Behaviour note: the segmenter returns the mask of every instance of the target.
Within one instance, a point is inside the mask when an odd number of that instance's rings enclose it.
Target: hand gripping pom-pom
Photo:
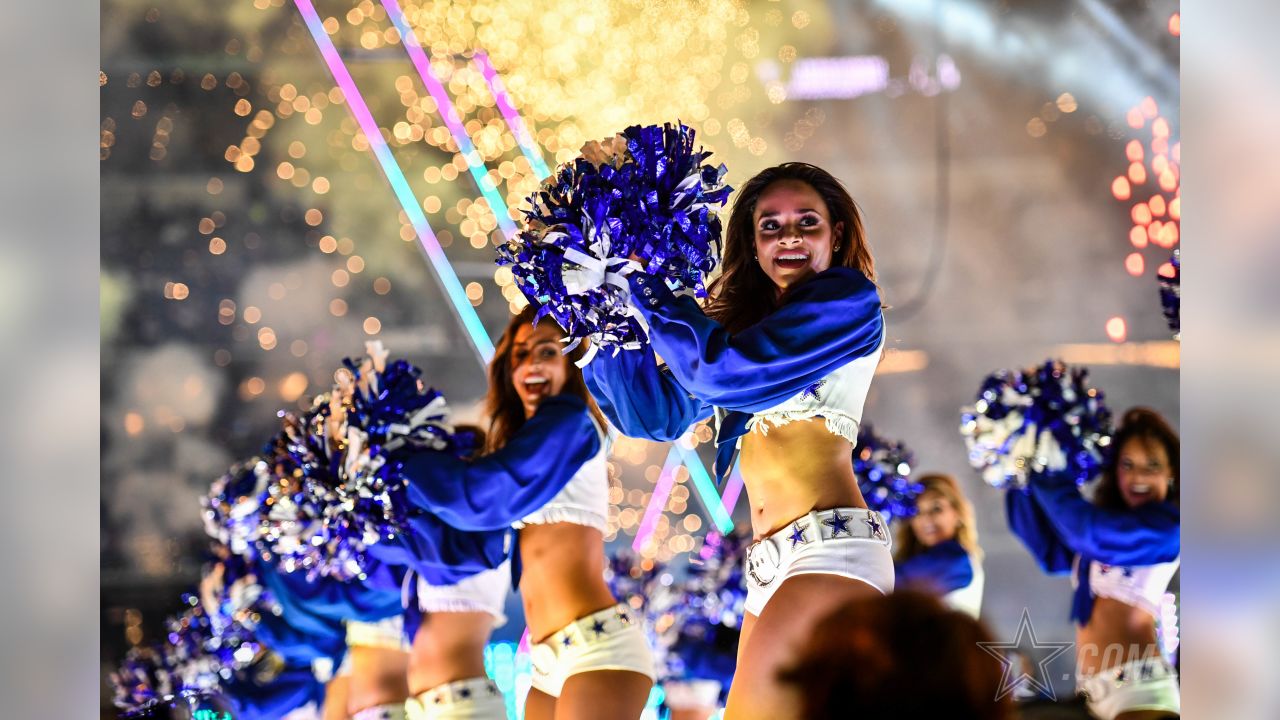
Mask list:
[[[917,499],[924,487],[910,478],[915,457],[902,443],[879,437],[868,423],[859,428],[857,443],[853,452],[853,466],[860,490],[870,510],[878,511],[888,523],[897,518],[905,518],[915,515]]]
[[[405,529],[409,508],[400,458],[408,451],[427,449],[455,452],[470,451],[473,440],[468,433],[457,438],[448,420],[449,410],[443,395],[421,383],[421,371],[403,359],[388,363],[380,342],[369,343],[367,357],[358,363],[348,359],[336,374],[334,391],[317,397],[310,412],[302,418],[284,413],[284,428],[268,447],[269,465],[274,468],[275,481],[268,486],[271,502],[264,535],[284,571],[305,570],[309,576],[324,575],[343,582],[363,578],[368,563],[367,546],[394,537]]]
[[[498,249],[498,265],[510,266],[514,280],[527,300],[539,308],[538,319],[550,315],[565,330],[573,348],[586,337],[592,339],[592,350],[640,347],[647,339],[647,328],[631,301],[626,275],[638,269],[662,277],[671,289],[705,296],[705,279],[719,263],[721,224],[717,211],[732,189],[723,183],[724,168],[701,164],[711,153],[694,148],[694,131],[683,124],[629,127],[620,136],[586,144],[580,157],[559,167],[530,198],[524,228],[517,237]]]
[[[1020,371],[1001,370],[985,378],[974,405],[962,409],[961,431],[968,447],[970,464],[981,473],[984,481],[996,488],[1024,487],[1030,475],[1044,472],[1067,473],[1078,483],[1085,483],[1100,470],[1111,439],[1112,418],[1101,391],[1089,386],[1086,368],[1074,368],[1051,360],[1038,367]]]

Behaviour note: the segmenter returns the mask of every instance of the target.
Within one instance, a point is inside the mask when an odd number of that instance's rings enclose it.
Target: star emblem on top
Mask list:
[[[605,632],[605,625],[603,621],[597,618],[592,624],[591,628],[597,637]]]
[[[807,528],[800,526],[798,522],[793,525],[793,531],[789,538],[792,548],[799,544],[807,544],[809,540],[806,535]]]
[[[1067,642],[1042,642],[1037,639],[1029,615],[1029,611],[1025,607],[1013,642],[977,642],[980,648],[1000,661],[1003,666],[1001,684],[995,700],[1000,701],[1025,682],[1041,695],[1056,701],[1056,696],[1049,678],[1047,665],[1055,658],[1071,649],[1075,643]],[[1018,656],[1033,657],[1045,650],[1050,651],[1037,662],[1035,675],[1028,674],[1021,667]],[[1018,674],[1014,676],[1014,665],[1019,664]]]
[[[869,527],[874,536],[880,539],[885,539],[883,527],[878,518],[874,513],[864,520]]]
[[[829,526],[832,531],[832,537],[834,538],[839,536],[841,532],[851,535],[851,531],[847,528],[852,517],[841,515],[837,509],[831,518],[822,521],[823,524]]]
[[[826,383],[827,379],[822,379],[810,385],[803,390],[800,396],[802,400],[808,397],[812,397],[816,401],[821,401],[819,394],[819,392]]]

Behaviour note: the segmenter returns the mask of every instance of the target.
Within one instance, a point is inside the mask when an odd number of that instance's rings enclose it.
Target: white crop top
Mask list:
[[[747,431],[758,431],[763,435],[767,433],[770,426],[780,426],[794,421],[819,417],[824,418],[829,431],[855,444],[867,394],[884,349],[883,334],[879,346],[870,354],[851,361],[779,405],[757,413],[747,423]]]
[[[970,561],[973,571],[973,577],[971,582],[968,586],[954,590],[943,596],[942,600],[948,607],[965,613],[976,619],[979,617],[983,596],[985,577],[981,563],[970,555]]]
[[[563,523],[572,523],[606,531],[609,504],[608,497],[609,486],[607,460],[612,443],[612,437],[597,426],[597,431],[601,437],[601,449],[597,454],[581,466],[568,483],[543,507],[512,525],[518,529],[529,525]]]
[[[1179,567],[1180,559],[1169,562],[1146,566],[1132,566],[1126,567],[1109,565],[1096,561],[1091,561],[1089,569],[1089,582],[1091,593],[1096,597],[1111,598],[1142,609],[1159,619],[1163,597],[1171,580]],[[1077,556],[1074,562],[1077,567],[1081,557]]]

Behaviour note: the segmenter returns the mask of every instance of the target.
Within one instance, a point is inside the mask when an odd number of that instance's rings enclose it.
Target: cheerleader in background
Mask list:
[[[371,567],[396,567],[400,579],[394,586],[397,608],[404,611],[377,623],[349,622],[347,643],[353,648],[348,657],[353,678],[350,706],[353,720],[449,720],[506,718],[506,705],[500,690],[484,673],[484,649],[494,629],[506,623],[504,605],[512,583],[510,556],[513,540],[510,528],[462,530],[419,508],[404,508],[406,528],[367,547]],[[348,371],[339,371],[326,425],[334,449],[348,451],[361,446],[358,438],[333,444],[343,431],[348,407],[357,388],[368,398],[376,378],[386,371],[386,351],[376,342],[367,344],[368,355],[358,379]],[[449,453],[433,453],[454,460],[470,457],[483,446],[483,431],[473,426],[454,426]],[[385,460],[399,464],[400,456],[394,451]],[[380,584],[372,573],[365,582]]]
[[[1048,573],[1073,573],[1075,588],[1071,617],[1077,624],[1078,671],[1077,686],[1092,714],[1101,720],[1141,720],[1179,716],[1180,696],[1176,671],[1162,655],[1156,625],[1163,595],[1180,562],[1179,438],[1163,417],[1145,407],[1128,410],[1112,441],[1113,451],[1094,490],[1094,502],[1086,501],[1070,478],[1052,474],[1032,476],[1026,489],[1010,489],[1005,497],[1009,525]]]
[[[351,717],[355,720],[397,720],[404,717],[404,704],[408,694],[405,677],[408,662],[407,645],[404,641],[400,586],[405,573],[402,567],[373,563],[368,569],[365,582],[342,582],[324,577],[309,580],[304,571],[286,572],[260,563],[255,571],[260,581],[281,606],[283,616],[290,624],[304,623],[318,634],[321,629],[336,624],[342,628],[345,649],[337,665],[321,660],[317,666],[317,676],[323,680],[337,678],[326,694],[325,719]]]
[[[717,473],[724,474],[738,446],[756,541],[747,558],[748,589],[735,678],[727,700],[726,718],[788,718],[800,712],[795,689],[777,682],[778,670],[787,665],[814,622],[836,605],[854,598],[892,592],[894,575],[889,536],[881,515],[867,509],[850,462],[865,399],[884,345],[884,325],[871,256],[856,204],[839,181],[822,169],[803,163],[789,163],[760,172],[740,190],[727,229],[721,276],[709,287],[710,301],[705,311],[690,297],[674,297],[662,279],[638,271],[629,276],[636,307],[647,322],[652,348],[598,353],[585,371],[590,388],[613,423],[629,436],[675,441],[694,423],[717,414]],[[660,369],[653,350],[668,362]]]
[[[982,551],[979,545],[973,508],[953,476],[933,473],[915,479],[924,487],[916,502],[917,514],[902,521],[897,536],[895,562],[896,580],[899,587],[911,587],[940,594],[944,603],[975,618],[979,617],[984,584],[984,573],[981,565]]]
[[[233,703],[237,720],[275,720],[279,718],[311,718],[319,716],[326,720],[347,720],[348,681],[334,678],[334,668],[347,653],[345,628],[342,621],[315,611],[293,594],[290,583],[274,583],[269,592],[276,606],[259,608],[253,634],[264,650],[251,666],[231,677],[222,692]],[[216,546],[213,552],[223,558],[214,564],[202,580],[200,588],[201,603],[212,617],[217,611],[228,562],[241,562],[224,546]],[[274,571],[251,558],[244,558],[242,567],[252,576],[243,578],[267,587],[267,576],[274,576]]]
[[[654,679],[653,659],[636,617],[613,597],[604,580],[604,535],[608,508],[607,446],[603,420],[575,366],[561,352],[562,331],[549,319],[535,326],[532,307],[513,318],[501,337],[489,370],[487,454],[468,462],[427,450],[414,453],[402,463],[412,503],[460,530],[495,530],[518,526],[516,563],[526,619],[532,639],[533,683],[524,709],[527,720],[611,719],[634,720],[643,712]]]

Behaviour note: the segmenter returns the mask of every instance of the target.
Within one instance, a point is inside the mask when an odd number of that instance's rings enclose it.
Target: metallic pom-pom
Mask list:
[[[961,431],[968,447],[970,464],[981,473],[984,481],[996,488],[1024,487],[1031,474],[1047,472],[1066,472],[1078,483],[1085,483],[1100,470],[1112,437],[1112,416],[1104,401],[1103,393],[1089,385],[1085,367],[1072,368],[1058,361],[1049,360],[1040,366],[1023,370],[1000,370],[985,379],[974,404],[962,409]]]

